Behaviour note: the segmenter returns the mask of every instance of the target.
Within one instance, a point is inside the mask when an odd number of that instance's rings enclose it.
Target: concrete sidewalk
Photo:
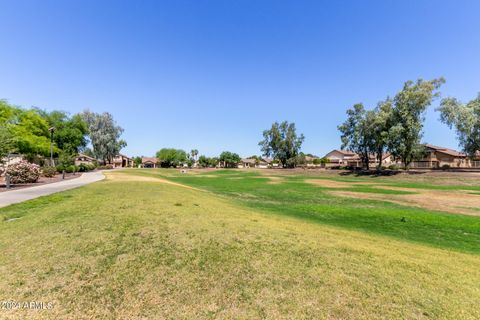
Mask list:
[[[42,185],[4,192],[0,193],[0,207],[4,207],[13,204],[18,203],[32,199],[75,188],[105,179],[105,177],[101,171],[85,172],[78,178]]]

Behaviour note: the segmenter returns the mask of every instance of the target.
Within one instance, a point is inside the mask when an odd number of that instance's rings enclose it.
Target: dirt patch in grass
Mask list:
[[[162,178],[142,176],[136,175],[117,173],[107,173],[106,175],[108,180],[114,181],[137,182],[151,182],[162,183],[181,187],[185,188],[200,191],[204,191],[199,189],[185,185],[170,181]]]
[[[407,190],[417,192],[414,194],[401,195],[395,194],[388,194],[370,193],[346,191],[331,191],[332,195],[362,199],[366,199],[386,201],[398,204],[419,207],[431,210],[440,211],[457,214],[462,214],[476,216],[480,216],[480,212],[475,208],[480,208],[480,198],[470,194],[465,191],[450,191],[428,190],[404,188],[381,186],[382,188],[396,190]]]
[[[372,183],[364,182],[346,182],[330,180],[322,179],[308,179],[310,180],[305,180],[306,183],[314,184],[322,187],[329,188],[348,188],[352,186],[359,185],[372,185]]]

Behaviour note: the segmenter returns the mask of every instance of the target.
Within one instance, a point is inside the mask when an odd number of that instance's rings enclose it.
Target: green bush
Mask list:
[[[391,170],[399,170],[399,166],[398,165],[392,164],[393,165],[389,165],[388,168]]]
[[[43,177],[47,177],[49,178],[54,177],[57,171],[56,167],[50,166],[46,166],[41,169]]]
[[[101,170],[108,170],[113,169],[113,165],[109,164],[101,166],[99,166],[98,169]]]
[[[65,167],[65,171],[68,173],[78,172],[78,167],[74,165],[70,165],[70,166]]]
[[[86,172],[91,171],[95,169],[95,166],[92,164],[85,164],[83,163],[78,166],[78,171],[81,172]]]
[[[442,165],[441,169],[443,170],[447,170],[451,168],[450,165],[446,164]]]

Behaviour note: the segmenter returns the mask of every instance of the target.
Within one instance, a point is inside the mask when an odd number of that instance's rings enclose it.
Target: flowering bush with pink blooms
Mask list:
[[[41,172],[40,168],[37,164],[32,164],[26,161],[22,161],[8,166],[6,172],[10,176],[10,180],[12,184],[20,183],[31,183],[35,182],[39,179]]]

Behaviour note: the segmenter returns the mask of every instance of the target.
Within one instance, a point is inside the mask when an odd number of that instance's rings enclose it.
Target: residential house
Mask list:
[[[244,158],[243,160],[242,158],[238,164],[238,168],[252,168],[256,167],[256,162],[258,161],[254,158]]]
[[[117,156],[113,158],[112,164],[114,168],[120,168],[129,167],[133,167],[133,159],[129,157],[122,154],[118,154]]]
[[[320,165],[321,164],[316,164],[314,163],[316,159],[320,159],[318,157],[311,155],[306,155],[305,158],[305,163],[306,167],[311,168],[315,167],[319,167]]]
[[[159,167],[159,162],[157,158],[153,157],[142,157],[142,162],[141,167],[146,168],[155,168]]]
[[[268,168],[271,168],[272,166],[272,159],[266,158],[261,158],[255,167],[264,169]]]
[[[472,166],[475,162],[470,163],[468,159],[466,154],[457,151],[452,149],[442,147],[429,144],[425,144],[425,155],[421,160],[415,161],[410,164],[410,168],[441,168],[447,166],[451,168],[466,168]]]
[[[95,164],[96,160],[95,158],[89,156],[82,153],[78,153],[74,160],[74,164],[77,166],[81,165],[82,164]]]
[[[325,157],[329,162],[325,165],[328,167],[342,166],[359,167],[361,166],[361,160],[359,156],[355,153],[351,151],[345,150],[341,150],[335,149],[326,154]]]
[[[363,162],[360,156],[352,151],[335,149],[324,156],[330,161],[326,164],[326,167],[346,166],[351,167],[358,168],[363,167]],[[381,166],[387,167],[393,164],[397,164],[393,157],[389,152],[382,154]],[[378,162],[377,155],[373,153],[369,155],[369,166],[373,168],[378,166]]]

